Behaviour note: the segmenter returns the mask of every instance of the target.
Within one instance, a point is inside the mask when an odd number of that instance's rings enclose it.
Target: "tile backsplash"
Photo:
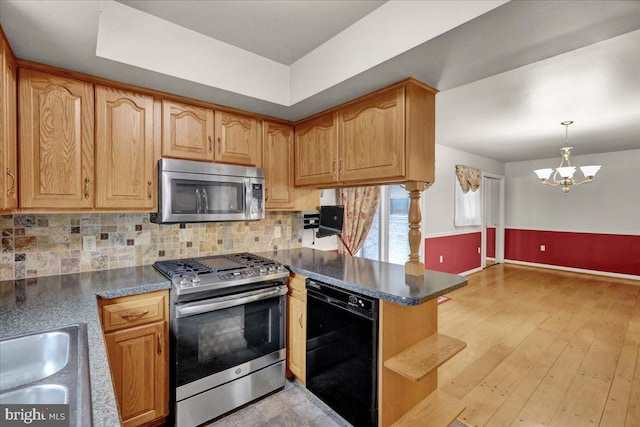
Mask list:
[[[248,222],[229,222],[186,224],[184,229],[179,224],[160,225],[149,222],[149,214],[125,213],[85,214],[25,214],[0,216],[1,243],[0,262],[0,280],[6,280],[110,269],[150,264],[160,259],[171,259],[241,252],[256,252],[300,247],[302,240],[302,219],[300,213],[271,212],[262,221]],[[83,236],[96,236],[96,252],[83,252]],[[280,227],[281,235],[275,239],[275,227]]]

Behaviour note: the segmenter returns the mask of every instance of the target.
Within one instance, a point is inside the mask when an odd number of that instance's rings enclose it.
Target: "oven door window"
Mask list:
[[[284,329],[281,321],[283,314],[280,296],[259,301],[177,319],[176,347],[177,361],[177,387],[277,351],[285,347]]]
[[[172,192],[173,196],[171,209],[173,214],[242,214],[244,210],[244,182],[212,182],[177,179],[172,179]]]

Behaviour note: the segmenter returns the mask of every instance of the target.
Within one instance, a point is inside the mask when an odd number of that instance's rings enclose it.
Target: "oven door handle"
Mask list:
[[[270,288],[254,291],[197,302],[183,304],[176,306],[176,318],[180,318],[214,311],[232,307],[284,295],[288,292],[287,286],[276,286]]]

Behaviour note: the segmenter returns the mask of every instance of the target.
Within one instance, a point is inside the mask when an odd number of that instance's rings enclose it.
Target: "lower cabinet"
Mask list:
[[[126,427],[143,425],[160,422],[168,415],[168,390],[169,386],[168,363],[168,291],[159,291],[144,294],[100,300],[101,318],[115,393],[122,425]]]
[[[294,376],[303,384],[305,385],[306,373],[306,302],[305,277],[297,274],[291,277],[289,284],[290,289],[288,299],[288,329],[287,352],[287,367],[289,372]]]

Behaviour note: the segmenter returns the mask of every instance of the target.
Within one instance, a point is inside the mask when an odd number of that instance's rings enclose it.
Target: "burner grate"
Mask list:
[[[194,259],[186,259],[182,260],[177,260],[163,261],[154,263],[154,267],[166,276],[170,278],[179,277],[183,275],[195,275],[213,272],[213,269],[201,263]]]

